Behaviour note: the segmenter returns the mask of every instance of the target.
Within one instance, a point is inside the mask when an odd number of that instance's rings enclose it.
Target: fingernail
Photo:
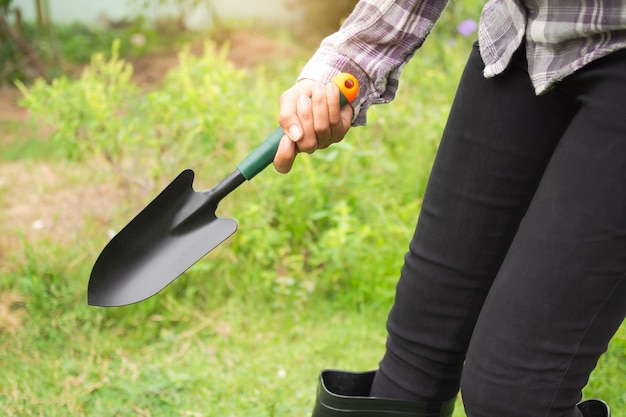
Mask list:
[[[289,128],[289,136],[292,141],[296,141],[300,139],[302,135],[302,131],[301,130],[297,125],[294,125]]]

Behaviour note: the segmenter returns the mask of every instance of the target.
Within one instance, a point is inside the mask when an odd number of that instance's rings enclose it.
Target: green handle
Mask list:
[[[250,180],[272,163],[277,151],[280,141],[284,134],[283,128],[278,127],[262,144],[255,149],[243,160],[237,166],[239,170],[246,180]],[[339,86],[340,90],[340,106],[342,107],[349,102],[341,86]],[[358,84],[347,88],[358,89]],[[333,82],[337,83],[334,79]]]
[[[278,127],[262,144],[255,149],[243,160],[238,165],[238,169],[247,180],[251,180],[255,176],[266,168],[273,160],[276,154],[280,141],[284,134],[283,128]]]

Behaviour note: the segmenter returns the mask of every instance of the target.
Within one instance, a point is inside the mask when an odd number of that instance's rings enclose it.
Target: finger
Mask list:
[[[279,124],[292,141],[298,141],[302,139],[303,134],[303,130],[297,114],[297,102],[299,97],[303,95],[309,97],[311,96],[313,87],[316,84],[310,80],[303,80],[284,92],[280,97]]]
[[[311,99],[307,96],[302,95],[298,98],[297,105],[297,114],[302,127],[302,138],[296,142],[298,149],[303,152],[312,153],[317,149],[317,138],[314,126],[314,118],[312,108]]]
[[[297,150],[296,145],[292,140],[285,135],[282,138],[279,144],[279,146],[273,162],[274,167],[277,172],[284,174],[288,173],[291,169],[295,160],[297,154]]]
[[[331,143],[331,129],[329,123],[329,105],[327,97],[326,87],[322,84],[317,84],[313,90],[312,100],[311,98],[314,127],[317,140],[316,148],[327,148]]]
[[[340,92],[338,87],[332,83],[325,86],[328,108],[328,122],[330,131],[329,134],[330,139],[326,147],[333,143],[338,142],[344,137],[346,131],[344,128],[341,114],[340,101]]]
[[[344,137],[347,132],[351,127],[354,114],[354,108],[350,105],[345,105],[340,109],[341,126],[340,128],[343,133]]]

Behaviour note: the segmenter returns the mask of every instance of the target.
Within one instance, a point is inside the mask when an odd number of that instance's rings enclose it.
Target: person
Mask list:
[[[551,0],[489,0],[481,14],[477,39],[462,75],[430,175],[415,230],[397,284],[395,300],[388,317],[386,351],[375,372],[322,371],[313,417],[451,416],[456,396],[460,390],[467,417],[608,417],[611,410],[602,400],[582,400],[582,388],[626,315],[626,50],[626,1],[566,2]],[[274,160],[275,170],[287,174],[299,152],[310,153],[342,140],[351,126],[365,125],[368,107],[394,99],[402,68],[422,44],[445,6],[445,0],[361,0],[339,30],[325,39],[304,68],[295,84],[280,96],[279,124],[285,131]],[[337,72],[350,72],[359,80],[360,93],[352,105],[339,109],[337,87],[324,84]]]

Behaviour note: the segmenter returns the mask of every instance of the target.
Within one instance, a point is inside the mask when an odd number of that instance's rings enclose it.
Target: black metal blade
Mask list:
[[[215,212],[218,203],[230,190],[218,187],[208,191],[198,192],[193,191],[193,171],[187,170],[182,173],[137,216],[109,242],[96,261],[90,277],[88,289],[88,304],[100,306],[119,306],[139,302],[159,292],[210,251],[234,233],[238,228],[235,220],[216,217]],[[242,182],[237,177],[235,182]]]

